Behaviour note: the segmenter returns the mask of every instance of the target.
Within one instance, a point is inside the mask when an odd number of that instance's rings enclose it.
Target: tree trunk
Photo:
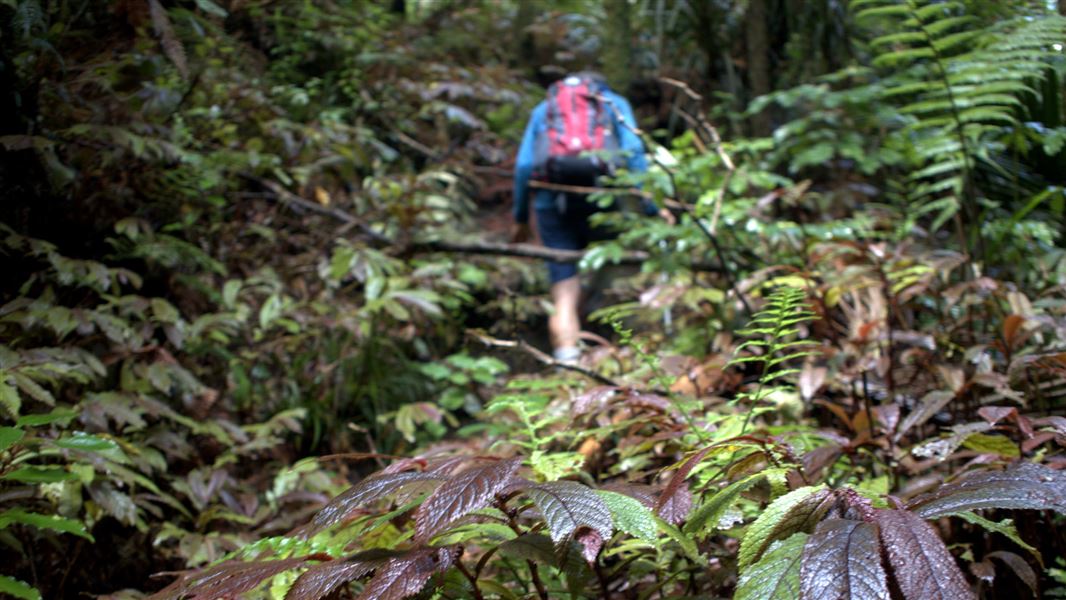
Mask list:
[[[1057,0],[1057,8],[1060,15],[1066,16],[1066,0]]]
[[[534,64],[536,51],[535,40],[529,28],[534,22],[539,8],[534,0],[527,0],[518,3],[512,27],[512,38],[516,66],[527,68]]]
[[[628,1],[607,2],[607,19],[605,31],[604,73],[612,87],[624,94],[633,78],[633,55],[631,13],[630,5]]]
[[[745,28],[748,65],[749,101],[771,91],[770,76],[768,28],[767,24],[768,18],[766,0],[750,0],[745,17]],[[757,136],[768,136],[772,130],[772,124],[768,112],[764,111],[753,116],[751,121],[752,133]]]

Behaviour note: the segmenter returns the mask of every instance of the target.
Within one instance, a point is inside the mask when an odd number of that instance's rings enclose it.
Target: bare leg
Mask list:
[[[551,294],[554,306],[554,312],[549,319],[549,327],[553,349],[557,350],[565,348],[572,348],[576,352],[580,330],[579,306],[581,290],[579,277],[575,276],[554,283],[551,288]]]

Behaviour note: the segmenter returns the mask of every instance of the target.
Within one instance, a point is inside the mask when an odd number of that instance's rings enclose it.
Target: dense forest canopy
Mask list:
[[[1066,49],[1066,2],[1006,0],[0,0],[0,569],[0,594],[20,598],[547,598],[928,599],[1066,597]],[[531,113],[553,82],[578,71],[596,71],[631,104],[649,167],[621,170],[589,190],[592,202],[623,207],[590,218],[614,234],[584,250],[558,250],[509,238],[516,153]],[[547,333],[553,306],[544,259],[578,265],[587,289],[580,361],[553,359]],[[642,216],[641,203],[666,210],[667,219]]]

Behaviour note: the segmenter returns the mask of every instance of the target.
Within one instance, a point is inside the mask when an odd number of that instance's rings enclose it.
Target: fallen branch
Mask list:
[[[586,251],[556,249],[524,243],[514,244],[480,241],[470,242],[428,241],[430,242],[415,242],[412,246],[415,250],[522,257],[540,259],[563,263],[579,262],[585,255]],[[651,259],[651,255],[643,251],[628,251],[614,263],[628,265],[639,265]],[[705,262],[697,262],[690,265],[691,270],[705,272],[721,272],[720,266]]]
[[[445,252],[502,256],[509,256],[540,259],[563,263],[577,263],[585,256],[585,251],[556,249],[530,244],[513,244],[483,241],[465,242],[456,242],[436,240],[409,243],[408,250],[427,252]],[[395,245],[394,241],[374,230],[354,216],[338,208],[324,206],[290,192],[277,183],[259,177],[247,176],[268,190],[268,197],[304,212],[311,212],[338,220],[346,225],[356,227],[368,237],[380,245]],[[616,261],[617,264],[632,265],[639,265],[652,258],[649,253],[641,251],[631,251],[626,253]],[[691,270],[703,272],[721,272],[720,266],[704,262],[697,262],[690,265]]]
[[[545,365],[575,372],[590,378],[602,384],[614,387],[619,387],[616,382],[598,373],[582,367],[557,361],[547,354],[521,340],[505,340],[492,337],[478,330],[467,330],[466,334],[488,346],[521,350]]]

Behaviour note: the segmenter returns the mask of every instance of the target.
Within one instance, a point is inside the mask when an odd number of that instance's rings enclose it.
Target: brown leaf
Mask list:
[[[358,600],[401,600],[418,593],[434,573],[442,572],[452,565],[457,556],[454,547],[445,548],[419,548],[410,552],[406,555],[389,559],[379,568],[377,573],[367,584]]]
[[[821,522],[804,546],[801,570],[801,597],[813,600],[889,600],[889,593],[886,575],[882,567],[877,526],[860,521],[831,518]]]
[[[269,561],[239,562],[226,562],[205,570],[184,574],[176,581],[162,590],[149,597],[150,600],[177,600],[183,598],[190,600],[211,600],[219,598],[238,597],[252,590],[265,580],[281,573],[304,565],[307,560],[322,559],[322,554],[312,556]]]
[[[975,473],[940,487],[934,492],[921,496],[908,503],[908,509],[925,518],[934,518],[956,512],[988,508],[1053,510],[1066,515],[1066,473],[1033,463],[1025,462],[1003,471],[987,471]]]
[[[183,78],[187,79],[189,74],[184,47],[176,35],[168,14],[158,0],[149,0],[149,10],[154,29],[159,38],[165,54],[175,66]]]
[[[379,473],[366,478],[339,495],[331,501],[313,517],[309,527],[310,534],[332,526],[349,519],[351,515],[362,509],[368,504],[408,487],[435,485],[446,477],[442,475],[416,472],[401,472],[397,473]]]
[[[472,468],[459,474],[436,489],[421,505],[416,513],[416,542],[424,542],[446,529],[448,525],[472,511],[485,507],[493,497],[510,479],[523,461],[519,458],[511,458]]]
[[[1002,327],[1002,333],[1004,341],[1008,349],[1014,349],[1017,342],[1017,336],[1019,329],[1025,322],[1025,317],[1016,314],[1012,314],[1005,317]]]
[[[350,581],[364,577],[387,560],[397,555],[396,552],[381,549],[363,552],[343,560],[331,561],[312,566],[298,578],[285,596],[285,600],[318,600],[328,595],[340,586]]]
[[[582,555],[589,564],[594,564],[598,555],[604,544],[604,539],[600,533],[592,529],[586,528],[580,528],[575,535],[575,539],[581,547]]]
[[[969,600],[976,597],[954,559],[933,528],[920,517],[910,512],[902,510],[875,510],[874,520],[880,529],[880,538],[888,556],[894,579],[906,600]]]
[[[1038,580],[1037,575],[1031,567],[1022,557],[1015,553],[1006,551],[997,551],[989,553],[985,559],[994,558],[1001,561],[1014,571],[1014,573],[1032,590],[1034,598],[1039,595]]]

